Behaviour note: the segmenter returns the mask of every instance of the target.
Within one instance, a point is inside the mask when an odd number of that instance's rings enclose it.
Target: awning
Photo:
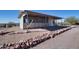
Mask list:
[[[62,17],[54,16],[41,13],[29,11],[27,10],[25,10],[21,12],[20,13],[18,18],[21,18],[23,14],[26,14],[26,16],[28,12],[28,15],[33,16],[37,16],[46,17],[50,17],[54,19],[62,19]]]

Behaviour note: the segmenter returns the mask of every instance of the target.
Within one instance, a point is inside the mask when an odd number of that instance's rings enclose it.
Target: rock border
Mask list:
[[[19,41],[18,43],[14,43],[4,44],[0,47],[0,49],[28,49],[33,47],[51,38],[53,38],[57,36],[57,35],[61,35],[60,34],[65,32],[73,28],[74,27],[69,27],[65,28],[58,30],[53,33],[52,32],[43,34],[42,36],[38,36],[33,38],[31,38],[25,41]]]

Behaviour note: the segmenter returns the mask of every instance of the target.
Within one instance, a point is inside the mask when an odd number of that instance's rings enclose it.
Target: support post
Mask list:
[[[24,30],[23,29],[23,15],[20,20],[20,29]]]

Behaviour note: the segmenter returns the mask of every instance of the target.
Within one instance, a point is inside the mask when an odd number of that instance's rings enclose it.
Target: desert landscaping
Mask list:
[[[0,34],[3,30],[4,33],[7,33],[3,35],[0,35],[0,44],[1,46],[4,42],[5,43],[17,42],[21,40],[26,40],[30,38],[35,37],[39,35],[39,36],[43,34],[44,32],[45,34],[47,30],[43,31],[38,31],[40,30],[36,31],[31,31],[30,33],[26,33],[26,30],[20,30],[19,27],[12,27],[12,28],[1,30],[0,31],[1,31]],[[5,32],[10,32],[8,33]],[[33,28],[32,30],[34,30]],[[30,30],[29,29],[29,31],[30,31]]]
[[[38,44],[43,42],[49,39],[53,38],[58,35],[66,31],[71,29],[73,27],[69,27],[60,29],[54,31],[50,31],[45,29],[38,28],[40,29],[29,29],[29,31],[27,34],[26,30],[19,30],[19,28],[17,27],[13,27],[11,28],[3,30],[5,31],[1,30],[4,31],[0,33],[0,45],[3,50],[4,48],[7,49],[5,48],[12,49],[17,49],[15,48],[20,49],[21,48],[26,49],[24,48],[28,49],[26,48],[32,48],[34,46],[38,45]],[[20,46],[21,44],[22,46],[23,47]],[[4,34],[1,34],[2,33]],[[25,45],[25,43],[26,43],[26,44]]]
[[[6,19],[5,18],[6,21],[1,20],[4,21],[0,23],[0,49],[48,49],[52,48],[50,49],[55,48],[53,49],[58,48],[58,49],[63,48],[79,48],[78,41],[79,41],[78,38],[79,38],[78,36],[79,30],[78,32],[79,28],[79,18],[78,18],[75,16],[70,15],[69,18],[67,15],[66,18],[58,16],[58,15],[55,16],[50,14],[40,13],[42,12],[37,12],[29,10],[20,10],[18,13],[18,10],[14,10],[15,13],[13,14],[11,15],[10,13],[9,15],[7,18],[6,15],[4,18],[6,17]],[[5,13],[8,13],[10,11],[5,11],[4,15],[0,15],[3,16],[5,15],[5,14],[8,15]],[[7,19],[8,17],[10,18],[10,19]],[[48,13],[51,12],[50,10]],[[10,17],[14,17],[12,18],[11,18]],[[13,11],[11,12],[13,13]],[[17,11],[17,15],[16,13]],[[15,18],[17,19],[14,19]],[[14,20],[11,20],[12,19]]]

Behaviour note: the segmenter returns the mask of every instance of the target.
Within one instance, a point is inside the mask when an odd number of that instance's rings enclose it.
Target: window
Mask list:
[[[23,23],[28,23],[28,21],[27,16],[24,16]]]
[[[23,22],[24,23],[26,23],[26,19],[24,17]]]
[[[44,17],[38,16],[29,16],[29,21],[30,23],[33,19],[33,23],[48,23],[48,17]]]
[[[45,17],[45,23],[48,23],[48,17]]]

